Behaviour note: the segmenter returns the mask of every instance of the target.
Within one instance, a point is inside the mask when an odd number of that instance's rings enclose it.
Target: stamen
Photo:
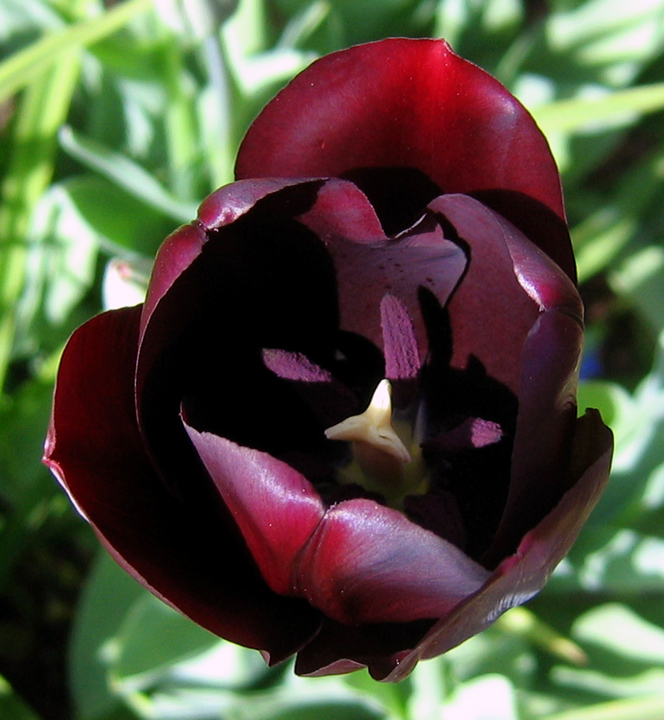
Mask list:
[[[403,463],[411,462],[411,456],[396,432],[392,424],[391,384],[387,379],[383,379],[378,385],[367,409],[360,415],[352,416],[324,431],[327,439],[350,441],[356,443],[364,443],[374,448],[390,455]]]

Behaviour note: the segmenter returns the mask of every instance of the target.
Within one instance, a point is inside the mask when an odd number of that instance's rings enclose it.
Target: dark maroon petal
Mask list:
[[[451,454],[474,448],[482,448],[500,441],[503,436],[503,431],[498,423],[477,418],[468,418],[459,425],[425,442],[423,447],[440,452]]]
[[[298,653],[295,670],[298,675],[321,676],[351,672],[364,667],[369,667],[374,675],[381,678],[387,675],[398,665],[411,655],[411,649],[416,646],[433,624],[431,620],[408,623],[345,625],[326,618],[318,634]],[[415,666],[415,658],[407,674]]]
[[[346,624],[402,622],[442,616],[483,584],[489,573],[447,541],[409,521],[402,513],[367,499],[356,499],[339,503],[331,508],[298,559],[297,570],[297,585],[304,596],[327,616]]]
[[[164,318],[160,312],[153,318],[161,300],[200,254],[208,238],[207,231],[230,224],[251,210],[259,200],[286,187],[294,185],[298,181],[267,180],[239,182],[221,188],[207,198],[199,208],[198,220],[175,231],[164,241],[156,257],[141,320],[140,358],[137,383],[140,397],[145,377],[165,348],[177,338],[196,312],[199,299],[194,293],[181,292],[176,306],[168,308]]]
[[[576,286],[551,258],[529,239],[524,241],[522,236],[509,233],[504,238],[513,261],[515,274],[520,284],[533,301],[537,303],[541,311],[557,310],[568,315],[582,325],[583,320],[583,305]]]
[[[187,431],[224,502],[231,512],[265,580],[274,591],[286,595],[295,594],[292,579],[295,559],[325,514],[323,503],[310,482],[290,466],[266,453],[240,446],[210,433],[200,433],[185,424]]]
[[[485,72],[454,54],[443,40],[390,39],[340,51],[319,60],[301,74],[268,105],[250,128],[240,149],[236,170],[237,178],[339,176],[354,169],[369,167],[414,167],[424,172],[447,193],[466,193],[488,189],[519,191],[549,206],[559,217],[564,217],[559,177],[546,141],[530,115],[501,84]]]
[[[511,479],[506,506],[496,538],[485,559],[490,566],[496,559],[513,550],[520,537],[546,514],[557,501],[564,489],[566,467],[569,461],[569,451],[576,413],[576,393],[583,336],[582,328],[578,321],[561,312],[552,310],[543,312],[526,340],[521,361],[522,378],[519,393],[519,410],[512,456]]]
[[[140,315],[139,307],[109,312],[90,320],[73,335],[62,358],[55,394],[53,413],[45,449],[45,461],[65,488],[79,510],[87,518],[106,547],[122,567],[149,590],[209,630],[238,643],[262,649],[280,659],[294,652],[316,629],[319,619],[307,605],[273,595],[252,567],[250,561],[225,524],[225,518],[211,505],[185,508],[166,492],[143,448],[135,414],[133,384]]]
[[[510,552],[524,532],[548,512],[561,495],[564,479],[562,469],[567,466],[570,440],[576,412],[576,393],[583,338],[583,307],[575,286],[556,264],[535,245],[514,235],[508,235],[506,243],[514,264],[514,270],[520,285],[540,309],[540,316],[525,340],[520,361],[521,375],[518,392],[519,410],[512,459],[511,479],[507,503],[496,540],[487,557],[488,562]]]
[[[613,443],[611,431],[603,424],[597,411],[590,410],[577,421],[573,447],[572,472],[579,475],[570,479],[574,483],[557,505],[537,526],[525,535],[514,555],[504,560],[481,590],[434,626],[417,648],[388,674],[380,675],[378,679],[397,681],[403,679],[410,671],[418,659],[430,658],[448,651],[470,637],[482,631],[507,610],[528,600],[542,588],[553,570],[569,551],[599,498],[608,480]]]
[[[329,179],[319,186],[314,207],[298,217],[299,220],[313,231],[324,241],[334,237],[348,238],[359,243],[370,243],[388,239],[378,217],[366,195],[352,182],[333,179]]]
[[[530,243],[519,231],[497,214],[470,197],[459,195],[448,195],[437,198],[430,206],[433,211],[441,213],[451,222],[462,241],[468,244],[470,256],[468,270],[448,305],[451,321],[453,349],[452,365],[465,369],[471,356],[479,359],[489,375],[517,393],[520,381],[520,361],[523,344],[540,311],[538,305],[521,286],[516,276],[509,243]]]
[[[243,182],[221,190],[203,204],[201,214],[214,228],[206,228],[200,221],[180,230],[162,250],[167,265],[169,247],[196,237],[198,253],[179,275],[174,270],[148,300],[151,311],[144,313],[136,380],[139,423],[154,462],[175,493],[192,482],[184,480],[193,451],[178,416],[183,399],[196,427],[256,447],[262,447],[261,428],[255,428],[246,403],[246,388],[262,392],[266,402],[277,403],[272,391],[279,393],[278,380],[270,375],[260,358],[261,348],[278,347],[300,351],[313,357],[332,353],[337,323],[336,294],[331,260],[314,234],[293,218],[314,204],[321,182],[269,181]],[[228,201],[229,211],[222,211]]]
[[[539,201],[520,193],[507,190],[490,190],[473,193],[474,197],[500,214],[513,224],[557,263],[575,284],[577,279],[576,266],[570,235],[565,220]]]
[[[354,236],[329,238],[326,243],[335,267],[340,308],[340,324],[342,329],[362,335],[370,340],[378,347],[383,348],[383,324],[381,314],[381,302],[387,293],[398,299],[403,311],[411,318],[418,343],[418,354],[423,357],[427,353],[426,335],[420,310],[419,288],[424,287],[434,294],[443,307],[455,289],[466,267],[466,255],[461,247],[445,237],[442,228],[432,215],[426,215],[419,223],[397,239],[373,243],[354,242]]]
[[[155,259],[148,291],[142,312],[141,327],[141,336],[145,333],[146,327],[161,298],[165,295],[177,279],[192,263],[199,256],[207,238],[204,231],[199,225],[193,224],[180,227],[175,231],[163,242]]]
[[[206,230],[219,228],[230,224],[246,213],[260,200],[283,189],[300,183],[299,179],[288,180],[267,178],[263,180],[240,181],[221,187],[205,199],[198,210],[198,220]]]

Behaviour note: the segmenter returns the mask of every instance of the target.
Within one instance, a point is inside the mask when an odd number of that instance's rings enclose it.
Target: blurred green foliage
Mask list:
[[[97,720],[219,718],[237,720],[430,719],[461,720],[647,720],[664,717],[664,210],[664,0],[563,0],[126,0],[105,5],[99,0],[1,0],[0,11],[0,674],[0,716],[9,720]],[[219,185],[231,181],[234,155],[246,126],[275,91],[317,56],[352,44],[396,35],[445,37],[458,52],[496,75],[530,108],[548,136],[561,169],[588,317],[588,339],[580,406],[599,407],[617,434],[612,484],[576,546],[540,597],[442,658],[423,663],[409,679],[396,686],[375,684],[366,674],[303,681],[287,667],[268,671],[258,654],[221,642],[151,597],[102,554],[92,563],[97,543],[39,462],[59,352],[72,328],[101,309],[136,300],[160,242],[176,225],[193,217],[197,203]],[[130,284],[116,269],[131,267]]]

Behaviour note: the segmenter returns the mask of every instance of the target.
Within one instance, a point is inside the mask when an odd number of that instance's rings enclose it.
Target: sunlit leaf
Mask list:
[[[128,157],[78,133],[70,127],[64,127],[60,133],[60,140],[63,147],[74,157],[91,169],[95,170],[141,201],[145,202],[148,206],[181,223],[191,221],[196,215],[196,205],[184,203],[174,196],[147,171]]]
[[[11,56],[0,64],[0,101],[4,100],[23,87],[36,76],[44,72],[49,66],[58,62],[73,49],[76,50],[91,44],[116,31],[150,7],[150,0],[128,0],[96,18],[84,21],[48,35],[27,48]]]

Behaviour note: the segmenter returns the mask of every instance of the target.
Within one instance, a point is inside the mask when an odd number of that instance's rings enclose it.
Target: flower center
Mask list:
[[[344,484],[358,484],[368,490],[382,494],[390,506],[401,509],[405,495],[426,492],[428,482],[419,444],[414,436],[412,426],[408,423],[394,419],[393,414],[390,382],[384,378],[378,385],[366,410],[359,415],[351,416],[324,431],[329,440],[350,441],[353,455],[351,462],[337,472],[337,480]]]

